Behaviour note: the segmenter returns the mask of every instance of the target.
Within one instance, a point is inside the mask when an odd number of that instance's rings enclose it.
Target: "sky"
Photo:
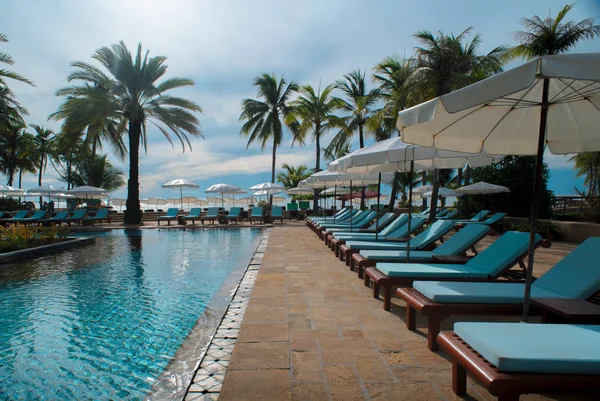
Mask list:
[[[563,1],[537,0],[533,1],[507,0],[494,2],[475,0],[442,1],[438,0],[383,0],[367,2],[358,0],[298,1],[104,0],[8,0],[3,2],[0,17],[0,31],[9,35],[10,43],[1,45],[0,50],[11,55],[16,62],[12,69],[33,81],[36,87],[14,82],[10,84],[18,99],[30,111],[26,121],[59,131],[61,123],[47,120],[62,102],[54,93],[66,84],[72,61],[89,61],[94,50],[123,40],[131,50],[141,42],[151,56],[162,55],[167,57],[168,70],[165,77],[181,76],[194,80],[194,87],[177,90],[174,94],[191,99],[204,109],[199,117],[204,138],[192,138],[192,151],[183,152],[177,143],[173,148],[157,129],[149,125],[149,143],[147,155],[142,154],[140,162],[140,197],[159,196],[163,197],[178,196],[178,190],[161,189],[161,184],[176,178],[187,178],[201,185],[199,190],[186,190],[189,195],[204,197],[204,189],[213,184],[223,182],[246,188],[270,180],[271,154],[269,145],[263,152],[258,144],[246,147],[246,139],[239,137],[241,100],[257,96],[252,84],[254,77],[266,72],[315,87],[330,84],[355,68],[370,72],[374,65],[391,55],[410,56],[418,44],[412,36],[416,31],[427,30],[458,34],[470,26],[482,36],[481,53],[500,45],[515,45],[511,33],[520,29],[519,20],[524,17],[554,15],[567,3]],[[550,188],[557,194],[571,194],[575,185],[582,186],[566,156],[545,155],[551,170]],[[277,166],[282,164],[314,166],[315,145],[309,141],[304,147],[292,146],[291,135],[287,133],[285,142],[278,151]],[[600,24],[600,0],[581,0],[569,14],[569,21],[595,17]],[[575,52],[600,52],[600,40],[582,42]],[[37,187],[37,178],[31,174],[24,176],[23,188]],[[44,183],[57,183],[57,173],[50,167],[44,176]],[[127,173],[129,165],[109,155],[114,165]],[[113,193],[113,197],[124,197],[127,191],[124,187]],[[334,135],[332,131],[321,142],[326,145]]]

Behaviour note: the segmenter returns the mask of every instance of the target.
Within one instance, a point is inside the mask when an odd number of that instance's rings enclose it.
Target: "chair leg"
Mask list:
[[[438,316],[432,315],[434,316],[429,316],[428,323],[428,348],[432,351],[439,351],[439,346],[437,342],[437,337],[440,331],[441,321],[442,319]]]
[[[412,331],[416,329],[416,311],[414,308],[407,304],[406,309],[406,325],[407,329]]]
[[[452,389],[455,394],[460,396],[466,394],[467,380],[467,374],[466,369],[455,360],[452,363]]]
[[[386,285],[384,286],[383,287],[383,294],[384,298],[383,303],[383,309],[387,311],[391,309],[392,285]]]

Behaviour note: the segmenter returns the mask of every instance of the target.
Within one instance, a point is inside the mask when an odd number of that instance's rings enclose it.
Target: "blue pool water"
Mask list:
[[[0,266],[0,399],[139,399],[145,395],[176,352],[212,298],[232,271],[247,264],[257,242],[260,230],[159,230],[113,231],[98,236],[96,244],[23,263]]]

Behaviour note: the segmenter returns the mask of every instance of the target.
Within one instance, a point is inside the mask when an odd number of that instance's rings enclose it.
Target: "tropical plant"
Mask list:
[[[55,146],[56,144],[56,151],[51,160],[52,163],[59,176],[59,180],[67,184],[67,190],[74,187],[73,178],[76,170],[76,166],[82,154],[86,154],[86,145],[84,145],[83,140],[76,135],[61,133],[56,136]]]
[[[105,189],[110,192],[115,190],[125,185],[124,173],[113,166],[111,162],[107,158],[108,155],[91,155],[91,151],[87,149],[89,156],[85,158],[79,158],[73,165],[74,169],[72,173],[72,182],[74,186],[80,186],[87,185]],[[91,164],[92,168],[88,169]]]
[[[15,72],[6,69],[0,68],[0,86],[7,86],[6,82],[6,78],[19,81],[32,85],[34,84],[31,81]],[[0,52],[0,64],[11,66],[14,64],[14,61],[10,55],[4,52]],[[5,33],[0,33],[0,43],[8,43],[8,37]]]
[[[36,134],[34,138],[34,144],[35,144],[38,162],[37,168],[38,172],[38,185],[41,186],[43,173],[46,169],[49,159],[55,152],[55,148],[54,144],[55,136],[53,131],[36,124],[29,125],[35,130]]]
[[[277,174],[277,181],[283,184],[287,188],[296,188],[301,181],[307,178],[312,174],[306,165],[301,165],[297,167],[291,166],[286,163],[282,164],[282,171]]]
[[[202,113],[201,107],[189,100],[167,94],[170,90],[193,85],[193,81],[185,78],[171,78],[158,82],[167,72],[166,57],[162,56],[149,57],[149,51],[143,53],[141,42],[134,57],[122,41],[111,46],[97,49],[92,56],[103,68],[84,62],[75,62],[71,65],[77,70],[68,77],[69,82],[81,82],[81,86],[70,86],[58,91],[56,95],[66,97],[59,111],[64,113],[63,117],[70,132],[81,132],[88,127],[98,124],[103,117],[111,121],[116,133],[109,138],[114,142],[124,135],[128,137],[129,165],[128,193],[124,220],[125,224],[139,224],[141,220],[141,211],[139,203],[139,158],[140,144],[147,152],[147,123],[155,125],[171,144],[173,135],[178,139],[184,150],[191,145],[188,135],[200,136],[199,122],[194,113]]]
[[[38,153],[34,136],[27,133],[24,138],[23,137],[19,146],[19,150],[16,155],[16,170],[18,170],[18,187],[22,189],[22,178],[24,173],[31,173],[33,174],[37,172]]]
[[[542,20],[537,14],[531,18],[522,18],[521,23],[526,30],[513,33],[514,38],[519,44],[511,49],[509,53],[510,57],[516,57],[531,60],[543,56],[563,53],[574,47],[580,42],[584,40],[591,40],[600,35],[600,25],[594,25],[594,18],[588,18],[578,22],[569,21],[563,22],[568,13],[574,8],[574,4],[566,5],[559,11],[555,19],[550,15]]]
[[[600,196],[600,152],[585,152],[573,156],[568,160],[574,163],[574,167],[576,171],[576,177],[585,177],[584,183],[587,188],[586,194],[591,195]]]
[[[273,75],[265,73],[255,78],[253,84],[257,89],[257,95],[259,99],[243,99],[242,104],[242,111],[238,120],[245,121],[240,130],[240,135],[248,137],[247,148],[254,142],[259,142],[263,151],[268,141],[272,141],[272,161],[271,182],[275,182],[276,174],[276,155],[277,149],[283,142],[284,136],[282,120],[286,118],[290,111],[289,101],[291,96],[298,88],[297,84],[292,81],[288,84],[283,75],[279,80]]]
[[[342,146],[334,148],[329,147],[322,149],[324,156],[325,160],[330,161],[332,161],[351,153],[351,148],[349,143],[345,143],[347,144],[342,144]]]
[[[478,54],[478,49],[481,43],[481,36],[476,34],[470,42],[466,39],[471,30],[470,26],[458,36],[446,35],[441,31],[436,35],[428,31],[420,31],[413,35],[423,45],[416,48],[416,70],[414,76],[414,90],[418,91],[425,100],[441,96],[502,71],[502,65],[506,57],[508,49],[503,46],[496,47],[486,54],[482,55]],[[433,183],[430,218],[433,222],[436,212],[436,207],[438,188],[438,179],[434,178]],[[435,177],[438,170],[434,170]]]
[[[25,159],[23,156],[27,155],[31,156],[32,143],[34,139],[33,136],[25,131],[26,126],[21,122],[14,122],[5,127],[0,134],[0,171],[8,177],[7,185],[12,186],[14,182],[15,175],[19,169],[25,165]]]

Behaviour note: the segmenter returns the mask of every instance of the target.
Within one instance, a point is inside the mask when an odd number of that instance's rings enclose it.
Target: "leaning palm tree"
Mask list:
[[[416,48],[416,70],[414,76],[414,89],[427,99],[438,97],[468,85],[502,71],[502,66],[507,54],[508,49],[503,46],[496,47],[486,54],[480,55],[478,51],[481,40],[480,35],[475,35],[471,41],[466,40],[471,28],[468,28],[458,36],[446,35],[441,31],[436,35],[428,31],[417,32],[414,36],[423,46]],[[436,212],[436,207],[438,188],[437,169],[434,173],[430,218],[433,222]]]
[[[294,136],[294,142],[299,142],[302,147],[305,143],[309,134],[314,139],[316,152],[315,159],[315,167],[314,172],[320,172],[321,152],[320,141],[322,136],[330,130],[343,125],[342,120],[334,112],[341,107],[341,102],[331,95],[334,89],[333,85],[329,85],[322,90],[315,91],[309,84],[299,89],[300,96],[294,101],[290,103],[291,111],[285,119],[286,124],[290,127]],[[314,189],[314,211],[316,212],[318,203],[318,190]]]
[[[256,142],[261,143],[261,149],[265,148],[268,141],[272,140],[272,169],[271,182],[275,182],[276,174],[276,156],[277,148],[282,144],[284,136],[283,119],[287,116],[290,111],[289,101],[291,96],[298,88],[297,84],[293,81],[288,84],[283,75],[279,81],[275,76],[265,73],[260,76],[256,77],[253,84],[258,89],[258,97],[262,100],[252,99],[244,99],[242,102],[242,111],[239,118],[240,121],[245,121],[240,130],[240,135],[248,137],[247,147]]]
[[[283,163],[282,166],[283,171],[279,172],[277,175],[277,181],[282,183],[287,189],[297,187],[300,182],[301,181],[309,177],[311,174],[307,166],[305,165],[301,165],[297,167],[291,166],[286,163]]]
[[[79,132],[105,118],[113,122],[116,136],[110,138],[117,141],[119,137],[126,135],[128,139],[129,151],[129,174],[126,210],[124,218],[125,224],[139,224],[141,220],[141,211],[139,203],[139,158],[140,144],[147,152],[147,127],[149,123],[155,126],[173,146],[173,135],[181,142],[183,151],[191,145],[188,135],[200,136],[199,122],[194,112],[202,113],[200,106],[189,100],[168,94],[170,90],[193,85],[193,81],[186,78],[171,78],[158,82],[167,72],[166,57],[162,56],[149,57],[149,51],[143,53],[141,42],[134,57],[122,41],[111,46],[97,49],[92,56],[103,68],[84,62],[75,62],[71,64],[77,70],[69,76],[69,82],[76,81],[81,82],[81,86],[72,86],[59,90],[56,95],[67,98],[60,110],[65,110],[66,125],[73,132]]]
[[[37,159],[38,181],[38,186],[42,186],[42,180],[43,172],[45,172],[50,157],[54,154],[55,150],[54,142],[55,138],[53,130],[46,129],[42,126],[35,124],[29,125],[35,130],[36,134],[34,138],[34,142],[36,147]]]
[[[31,81],[15,72],[1,68],[0,69],[0,83],[2,86],[6,86],[6,78],[15,80],[29,84],[33,86],[34,85]],[[14,64],[14,61],[10,55],[4,52],[0,52],[0,64],[11,66]],[[8,37],[5,33],[0,33],[0,43],[8,43]]]

